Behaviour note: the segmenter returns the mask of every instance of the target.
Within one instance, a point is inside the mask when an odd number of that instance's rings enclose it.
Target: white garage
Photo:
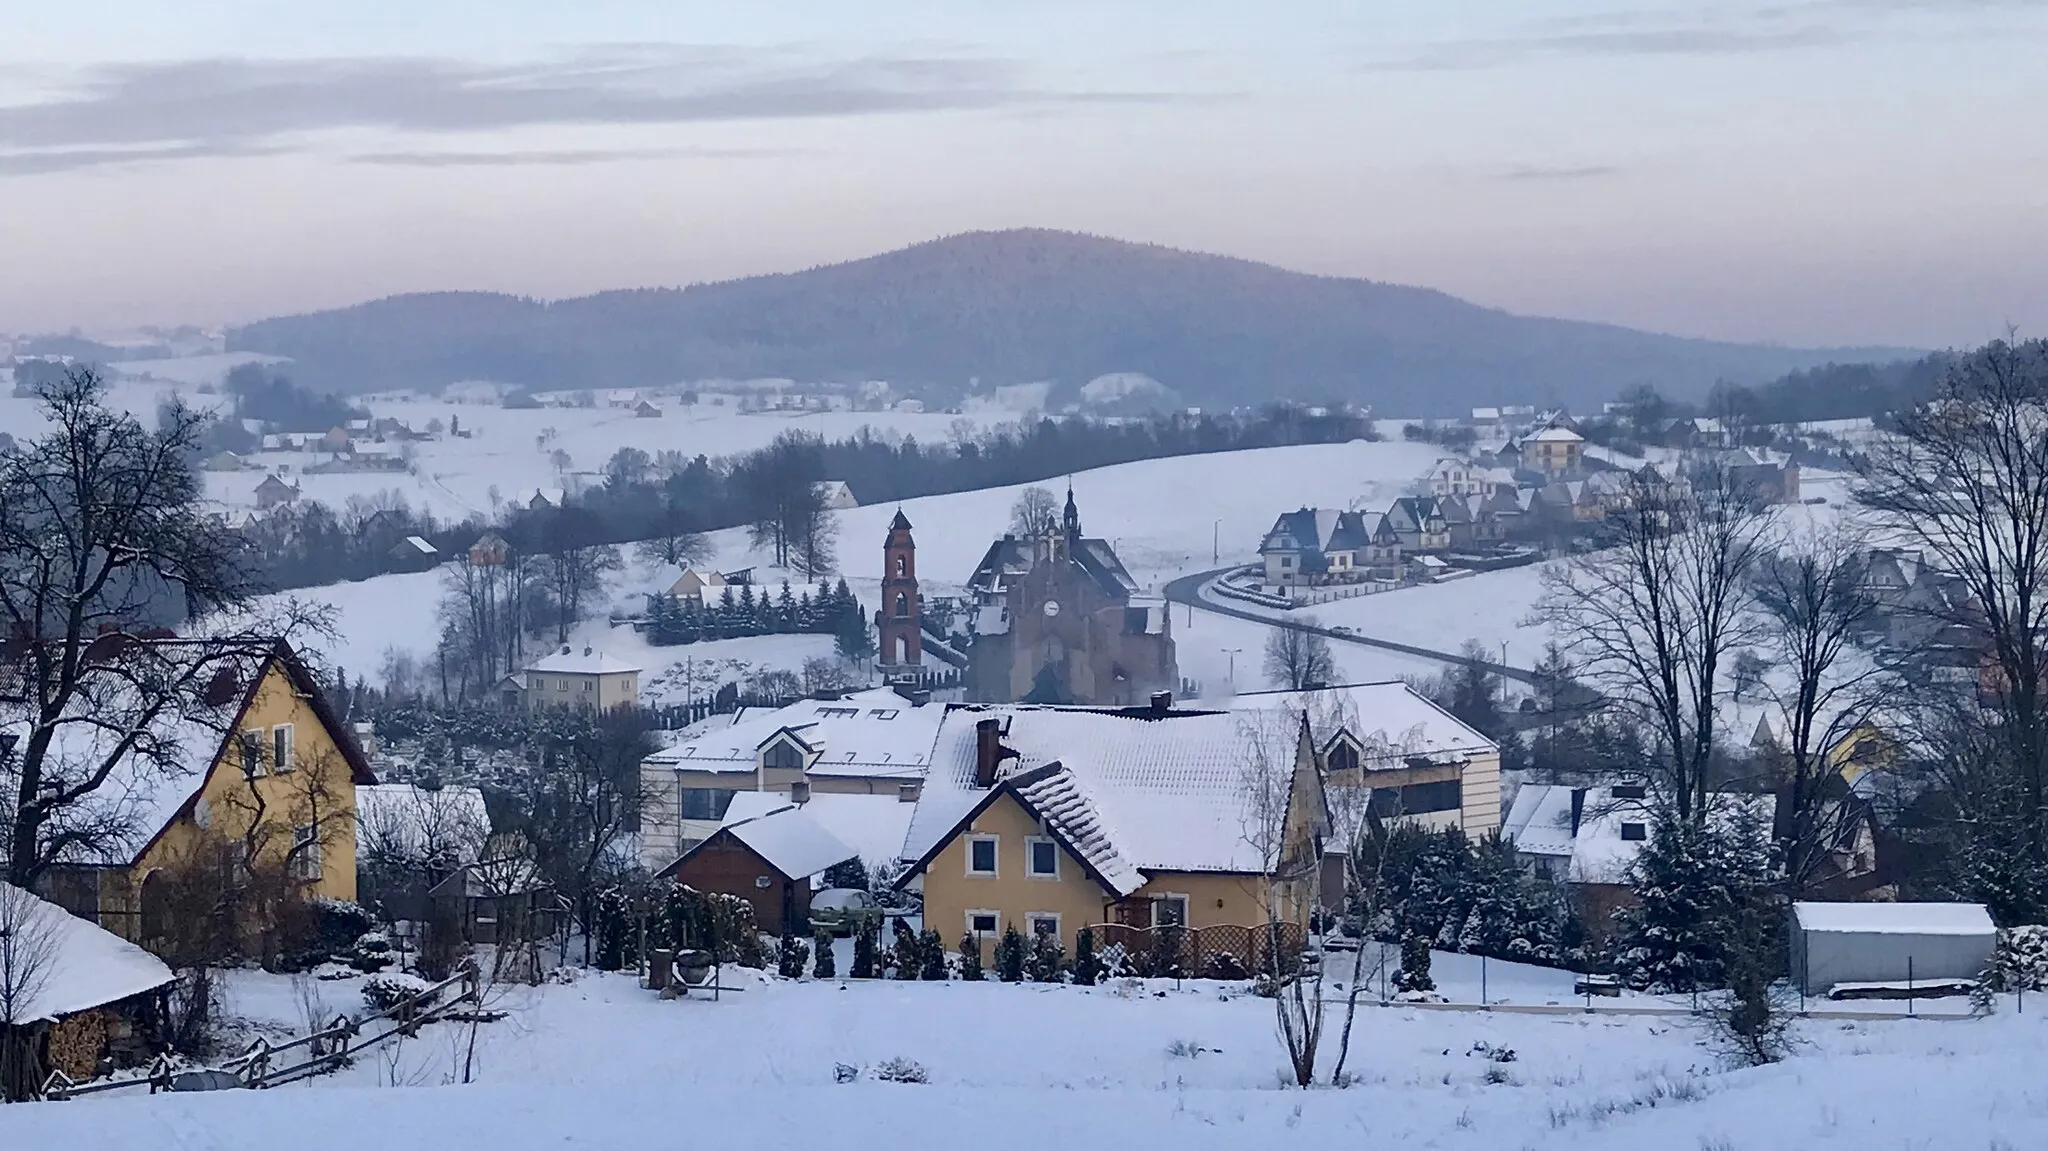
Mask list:
[[[1841,984],[1931,982],[1974,979],[1990,965],[1998,933],[1986,909],[1978,903],[1865,903],[1795,902],[1792,907],[1789,975],[1808,995],[1822,995]]]

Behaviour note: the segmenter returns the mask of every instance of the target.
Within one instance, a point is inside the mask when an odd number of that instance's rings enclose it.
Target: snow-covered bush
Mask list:
[[[1021,982],[1024,978],[1027,949],[1022,936],[1012,924],[1005,931],[997,945],[995,955],[999,978],[1004,982]]]
[[[1027,971],[1032,982],[1057,983],[1064,981],[1064,948],[1056,934],[1047,933],[1034,936],[1027,963]]]
[[[1396,990],[1403,993],[1434,992],[1435,986],[1431,974],[1431,958],[1429,941],[1420,936],[1411,935],[1403,939],[1401,945],[1401,967],[1395,974],[1393,982]]]
[[[879,925],[871,921],[864,921],[856,926],[850,976],[856,979],[870,979],[877,976],[877,958]]]
[[[2041,990],[2048,987],[2048,926],[2024,925],[2000,931],[1993,960],[1992,977],[1998,989],[2006,991]]]
[[[777,949],[778,974],[789,979],[801,979],[810,960],[810,949],[807,943],[786,932],[783,936]]]
[[[1095,984],[1101,976],[1102,966],[1094,946],[1094,933],[1092,928],[1084,927],[1077,932],[1073,969],[1073,982],[1078,985],[1087,986]]]
[[[979,939],[971,932],[963,935],[958,945],[959,967],[960,977],[965,981],[982,981],[984,976]]]
[[[374,1013],[388,1012],[400,1003],[431,990],[435,986],[416,976],[398,972],[384,972],[368,976],[362,981],[361,990],[366,1006]],[[415,1006],[424,1006],[433,1002],[429,997]]]
[[[890,1082],[923,1084],[929,1082],[928,1073],[921,1065],[914,1061],[903,1057],[895,1057],[873,1067],[870,1074],[873,1079]]]
[[[818,929],[813,936],[813,947],[815,958],[813,973],[814,977],[822,980],[836,978],[836,957],[834,953],[834,936],[829,929]]]
[[[945,981],[948,977],[945,946],[942,938],[935,929],[925,928],[917,938],[918,975],[920,979],[927,981]]]
[[[368,973],[380,972],[395,962],[398,958],[393,951],[388,937],[382,931],[371,931],[363,934],[356,939],[351,947],[348,962],[358,970]]]

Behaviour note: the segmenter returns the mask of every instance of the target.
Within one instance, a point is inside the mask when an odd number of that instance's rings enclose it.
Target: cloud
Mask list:
[[[1496,173],[1495,178],[1504,181],[1575,181],[1602,178],[1619,174],[1621,169],[1612,165],[1555,166],[1528,165],[1512,167]]]
[[[403,167],[439,168],[443,167],[560,166],[670,158],[733,159],[765,158],[798,154],[803,149],[672,147],[668,148],[632,148],[487,151],[428,150],[367,153],[349,156],[351,163]]]
[[[786,49],[754,51],[666,44],[588,48],[541,60],[496,64],[441,58],[386,57],[295,60],[207,59],[106,65],[86,70],[54,98],[0,106],[0,162],[52,171],[69,166],[54,153],[95,149],[160,151],[165,159],[204,154],[203,149],[301,149],[315,133],[347,129],[422,134],[480,133],[539,126],[672,125],[769,119],[832,118],[1108,102],[1158,102],[1179,98],[1170,93],[1068,90],[1035,85],[1021,61],[962,53],[878,55],[836,60],[806,58]]]
[[[1365,71],[1442,71],[1496,68],[1551,57],[1720,57],[1834,48],[1900,33],[1962,39],[2011,32],[1993,22],[1952,24],[1937,31],[1927,27],[1927,17],[1962,19],[2005,12],[2040,13],[2040,0],[1808,0],[1800,2],[1689,9],[1638,9],[1553,18],[1526,24],[1509,34],[1435,42],[1364,62]]]
[[[27,176],[104,167],[204,158],[237,157],[272,155],[289,150],[281,147],[225,143],[186,143],[159,146],[120,148],[71,148],[18,152],[0,151],[0,178]]]

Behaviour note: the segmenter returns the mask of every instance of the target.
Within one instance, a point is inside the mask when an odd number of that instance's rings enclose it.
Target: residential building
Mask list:
[[[632,405],[632,412],[635,418],[662,418],[663,410],[652,402],[643,399]]]
[[[827,510],[845,510],[854,508],[859,506],[858,502],[847,483],[841,480],[826,480],[819,483],[820,494]]]
[[[1771,460],[1747,449],[1730,449],[1711,455],[1708,462],[1696,468],[1694,483],[1703,488],[1711,488],[1723,482],[1755,503],[1762,505],[1791,504],[1801,502],[1799,467],[1792,462]]]
[[[1261,543],[1260,552],[1265,568],[1265,585],[1278,588],[1396,578],[1402,543],[1383,514],[1305,508],[1281,515]]]
[[[1577,474],[1583,465],[1584,438],[1568,427],[1550,426],[1524,439],[1521,445],[1521,465],[1524,469],[1551,478]]]
[[[357,787],[377,782],[361,749],[329,704],[319,681],[281,639],[260,655],[211,649],[203,640],[130,640],[108,647],[106,658],[127,661],[139,678],[181,668],[196,682],[169,703],[103,682],[56,728],[46,765],[68,772],[107,770],[106,780],[68,814],[102,833],[71,848],[45,877],[44,895],[130,941],[152,946],[171,928],[173,875],[218,867],[252,849],[260,861],[287,871],[308,897],[354,900],[356,893],[354,838]],[[255,937],[271,928],[247,908],[237,927]]]
[[[567,644],[523,668],[523,701],[526,709],[567,708],[601,711],[638,706],[640,666],[585,646],[578,652]]]
[[[275,473],[267,475],[254,491],[254,498],[258,509],[266,511],[283,504],[294,502],[299,498],[300,488],[296,480],[291,484],[284,483]]]
[[[1445,550],[1451,546],[1450,528],[1439,501],[1433,497],[1412,496],[1395,499],[1386,514],[1387,525],[1397,539],[1404,554]]]
[[[739,791],[729,799],[720,827],[752,819],[796,805],[827,831],[850,848],[871,875],[882,871],[893,875],[921,792],[921,784],[897,785],[873,792],[853,792],[805,788],[786,791]]]
[[[763,932],[808,937],[812,879],[838,863],[857,858],[855,850],[829,832],[798,805],[786,805],[767,814],[725,824],[658,872],[657,876],[698,890],[743,898],[753,905],[756,927]]]
[[[506,540],[494,532],[487,532],[471,545],[468,554],[468,562],[475,566],[502,566],[509,560],[510,547]]]
[[[1439,496],[1483,495],[1490,492],[1495,482],[1492,475],[1494,470],[1490,465],[1449,457],[1438,459],[1423,478],[1430,495]]]
[[[892,521],[884,543],[884,560],[881,602],[876,614],[880,648],[879,660],[884,676],[914,673],[922,661],[922,607],[916,569],[916,547],[910,522],[899,508]]]
[[[440,563],[440,554],[431,542],[418,535],[408,535],[391,548],[387,555],[393,571],[412,572],[429,570]]]
[[[1084,537],[1071,489],[1059,525],[1043,536],[1028,539],[1006,536],[992,544],[967,584],[978,605],[963,683],[969,699],[986,702],[1028,701],[1122,706],[1145,700],[1154,692],[1178,690],[1179,680],[1167,603],[1163,598],[1142,593],[1106,539]]]
[[[650,870],[662,867],[721,827],[737,796],[750,792],[771,793],[787,802],[799,792],[814,802],[829,796],[880,797],[907,807],[917,800],[931,762],[933,744],[945,706],[913,703],[891,689],[873,689],[833,699],[811,699],[773,710],[746,709],[734,715],[715,717],[644,760],[641,767],[643,860]],[[873,841],[834,824],[857,847]]]
[[[201,466],[204,471],[220,473],[241,471],[244,466],[242,459],[234,452],[223,450],[206,458]]]

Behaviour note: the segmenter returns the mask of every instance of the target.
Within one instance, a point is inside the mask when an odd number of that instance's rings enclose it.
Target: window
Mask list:
[[[966,913],[967,931],[977,937],[992,937],[998,932],[999,913],[992,910],[971,910]]]
[[[823,707],[818,710],[819,718],[846,718],[858,716],[859,708],[847,707]]]
[[[1381,818],[1396,818],[1401,816],[1460,810],[1461,806],[1461,783],[1456,779],[1433,783],[1412,784],[1397,788],[1389,787],[1373,788],[1368,802],[1371,813]]]
[[[587,679],[583,683],[583,690],[586,692],[594,691],[596,687],[596,681]]]
[[[1359,769],[1360,763],[1357,749],[1347,741],[1341,741],[1332,747],[1327,756],[1328,769],[1332,772],[1353,772]]]
[[[1292,567],[1292,557],[1284,555],[1280,557],[1280,567],[1284,569]]]
[[[1641,800],[1646,798],[1646,789],[1645,785],[1617,785],[1612,788],[1612,797],[1618,800]]]
[[[1027,841],[1027,872],[1031,877],[1057,879],[1059,875],[1059,851],[1055,841],[1046,837],[1029,837]]]
[[[290,724],[282,724],[272,728],[273,769],[278,772],[288,772],[293,769],[294,727]]]
[[[1647,824],[1643,822],[1635,822],[1631,821],[1621,823],[1621,838],[1625,841],[1638,842],[1647,840]]]
[[[900,577],[906,575],[906,558],[901,555],[895,556],[895,574]]]
[[[736,790],[717,788],[683,788],[679,797],[680,818],[691,820],[718,820],[723,818],[736,793]]]
[[[1168,894],[1155,897],[1152,901],[1153,927],[1186,927],[1188,923],[1189,898],[1184,894]]]
[[[243,731],[240,737],[240,763],[245,776],[252,779],[263,775],[264,734],[261,730]]]
[[[870,717],[881,720],[892,720],[898,716],[898,709],[888,708],[878,708],[874,709],[870,709]]]
[[[907,618],[910,614],[907,594],[898,592],[895,602],[895,616],[899,618]]]
[[[1032,912],[1027,914],[1028,934],[1033,937],[1048,936],[1054,939],[1059,939],[1061,918],[1057,913]]]
[[[536,676],[531,681],[532,689],[538,691],[545,690],[546,686],[545,678]]]
[[[322,875],[321,845],[319,841],[317,823],[295,828],[293,835],[292,856],[292,868],[294,876],[303,880],[319,880]]]
[[[790,740],[778,740],[767,748],[763,756],[763,766],[770,769],[780,769],[797,770],[804,767],[804,757],[802,751]]]
[[[968,841],[968,852],[967,871],[970,876],[995,877],[998,873],[998,836],[971,836]]]

